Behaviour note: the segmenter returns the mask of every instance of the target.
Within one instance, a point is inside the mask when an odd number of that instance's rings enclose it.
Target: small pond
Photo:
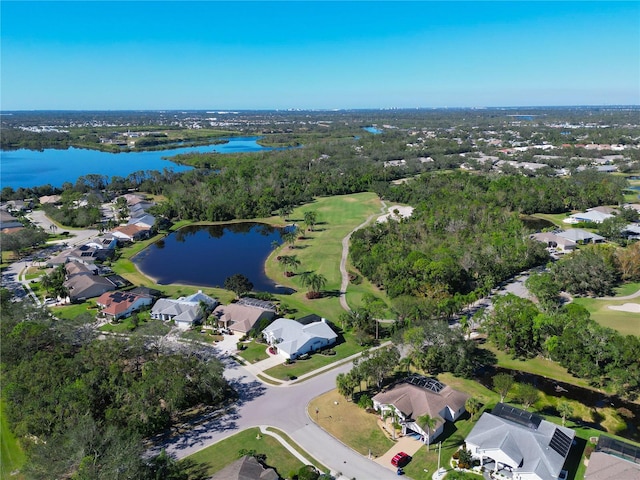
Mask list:
[[[382,130],[372,126],[368,126],[366,127],[362,127],[363,129],[364,130],[370,133],[375,134],[380,134],[383,132]]]
[[[555,224],[547,220],[527,215],[521,215],[520,218],[526,228],[533,231],[538,232],[546,228],[551,228],[555,227]]]
[[[249,222],[221,225],[201,225],[184,227],[151,245],[134,257],[133,261],[144,274],[154,279],[159,285],[175,283],[211,287],[223,287],[225,279],[237,273],[243,274],[253,283],[255,292],[282,293],[293,293],[289,288],[276,286],[275,282],[267,277],[264,271],[264,264],[273,247],[274,242],[281,243],[285,230],[264,224]]]

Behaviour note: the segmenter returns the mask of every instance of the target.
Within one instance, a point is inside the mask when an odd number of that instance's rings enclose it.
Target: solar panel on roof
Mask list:
[[[551,439],[549,446],[560,455],[564,458],[568,453],[572,442],[571,438],[559,429],[557,427]]]
[[[542,417],[536,415],[525,411],[499,402],[493,409],[491,413],[494,415],[510,421],[519,425],[536,430],[539,426],[542,420]]]

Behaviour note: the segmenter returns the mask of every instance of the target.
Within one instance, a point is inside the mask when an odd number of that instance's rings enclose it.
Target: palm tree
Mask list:
[[[284,242],[289,244],[289,249],[293,248],[294,245],[297,238],[297,228],[294,227],[294,228],[288,231],[282,235],[282,238]]]
[[[396,432],[395,425],[397,421],[397,413],[394,407],[391,408],[387,410],[384,410],[383,417],[384,422],[385,420],[385,424],[388,418],[391,418],[391,422],[392,436],[394,441],[396,438]]]
[[[313,228],[317,220],[317,212],[313,210],[309,211],[304,212],[304,222],[308,229],[308,230],[313,231]]]
[[[558,404],[558,412],[560,413],[562,420],[562,426],[565,426],[565,422],[567,417],[569,417],[574,414],[573,413],[573,408],[570,403],[566,401],[563,401]]]
[[[302,263],[298,260],[296,255],[284,255],[280,257],[278,261],[284,266],[284,272],[285,276],[291,276],[287,274],[287,267],[291,267],[295,271]]]
[[[465,407],[471,416],[472,421],[478,412],[481,406],[481,402],[476,398],[472,397],[470,397],[466,400],[465,404]]]
[[[302,285],[309,288],[309,292],[307,294],[307,298],[320,298],[320,290],[326,285],[327,281],[326,277],[321,274],[317,274],[314,272],[306,272],[302,277]]]
[[[426,431],[427,435],[426,440],[427,448],[429,452],[430,437],[430,433],[433,428],[435,428],[436,423],[436,419],[432,417],[427,414],[418,417],[417,422],[422,429]]]

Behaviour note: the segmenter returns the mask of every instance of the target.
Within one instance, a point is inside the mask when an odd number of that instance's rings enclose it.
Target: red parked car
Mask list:
[[[403,467],[411,460],[411,456],[404,452],[399,452],[392,458],[391,463],[394,467]]]

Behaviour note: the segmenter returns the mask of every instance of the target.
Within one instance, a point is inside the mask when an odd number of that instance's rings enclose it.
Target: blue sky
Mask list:
[[[46,109],[282,109],[382,108],[640,104],[640,1],[509,2],[374,2],[360,1],[212,2],[127,1],[15,2],[1,0],[0,109],[5,110]]]

